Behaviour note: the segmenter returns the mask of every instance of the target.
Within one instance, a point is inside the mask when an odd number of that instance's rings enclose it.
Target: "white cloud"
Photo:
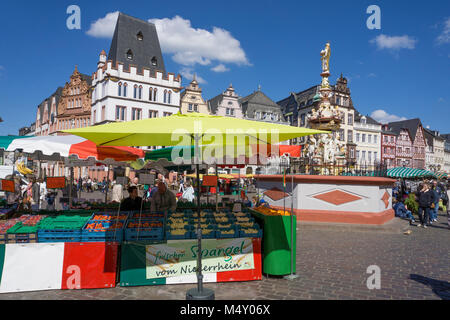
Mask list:
[[[158,32],[158,35],[163,52],[173,54],[173,60],[178,63],[187,66],[194,66],[195,64],[206,65],[210,65],[213,61],[217,61],[221,63],[233,63],[239,65],[250,65],[245,53],[241,47],[240,42],[236,39],[226,30],[214,26],[212,32],[204,29],[197,28],[193,28],[190,21],[179,16],[175,16],[174,18],[150,19],[149,22],[154,23]]]
[[[91,36],[98,38],[112,38],[114,34],[116,24],[119,13],[119,11],[115,11],[117,12],[113,12],[109,13],[104,17],[97,20],[91,24],[90,28],[86,33]]]
[[[378,49],[388,49],[392,50],[409,49],[414,49],[416,44],[418,40],[415,39],[407,35],[401,36],[390,36],[382,34],[369,41],[371,43],[375,43]]]
[[[392,114],[388,114],[385,110],[379,109],[374,111],[373,111],[370,116],[377,121],[383,124],[391,122],[402,121],[402,120],[406,120],[408,119],[404,117],[400,117]]]
[[[445,99],[442,97],[441,96],[438,100],[439,103],[444,102],[445,102]]]
[[[376,77],[376,74],[374,73],[369,73],[367,77],[372,78]]]
[[[193,79],[194,75],[193,69],[192,68],[184,67],[180,70],[180,74],[181,74],[183,78],[185,78],[190,81]],[[206,80],[196,74],[196,78],[197,82],[201,84],[205,84],[207,83]]]
[[[218,65],[215,67],[210,69],[213,71],[216,72],[226,72],[230,70],[231,69],[227,68],[224,64],[220,64]]]
[[[436,40],[438,44],[446,44],[450,43],[450,17],[446,19],[446,20],[444,23],[444,28],[442,32],[437,38]]]

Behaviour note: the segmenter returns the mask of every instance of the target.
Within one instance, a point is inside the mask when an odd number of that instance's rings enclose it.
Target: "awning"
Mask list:
[[[432,177],[436,177],[436,176],[433,172],[426,170],[404,167],[398,167],[396,168],[388,169],[387,176],[391,177],[400,178],[405,178]]]

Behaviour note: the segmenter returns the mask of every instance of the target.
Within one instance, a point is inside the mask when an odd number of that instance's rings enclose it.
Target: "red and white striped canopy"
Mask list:
[[[5,151],[12,151],[20,150],[25,153],[33,154],[39,152],[46,156],[58,155],[62,157],[76,156],[80,159],[94,158],[99,161],[110,159],[118,161],[134,161],[140,158],[144,158],[145,154],[143,150],[137,148],[127,147],[114,147],[96,146],[95,143],[80,137],[72,135],[64,136],[47,136],[25,137],[15,137],[10,139],[1,146]]]

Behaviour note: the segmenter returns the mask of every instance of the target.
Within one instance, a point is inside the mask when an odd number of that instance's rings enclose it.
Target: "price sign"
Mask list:
[[[65,177],[47,177],[46,181],[46,185],[47,189],[64,189],[66,185]]]
[[[203,176],[203,181],[202,186],[211,187],[216,187],[218,182],[217,176],[213,175],[208,175],[210,176]]]
[[[1,189],[2,191],[11,192],[15,192],[15,188],[14,181],[12,180],[1,180]]]
[[[140,174],[139,177],[139,183],[145,185],[153,185],[155,181],[155,175],[151,174]]]

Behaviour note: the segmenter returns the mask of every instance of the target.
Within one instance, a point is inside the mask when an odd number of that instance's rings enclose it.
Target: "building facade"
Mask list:
[[[35,135],[40,136],[52,135],[56,134],[57,128],[56,120],[57,114],[57,110],[59,103],[61,99],[63,87],[59,87],[51,96],[43,101],[37,108],[36,123]]]
[[[354,141],[356,144],[356,163],[363,166],[368,165],[370,166],[381,163],[381,134],[382,128],[381,124],[376,121],[371,117],[362,115],[358,112],[356,112],[354,126]]]
[[[220,116],[234,117],[239,119],[243,119],[244,117],[239,101],[239,97],[236,93],[234,87],[233,89],[232,83],[226,90],[226,91],[208,101],[208,106],[210,114]]]
[[[445,138],[441,136],[438,131],[434,131],[424,128],[424,135],[427,143],[426,150],[426,169],[431,171],[436,172],[443,170],[445,166]]]
[[[388,169],[393,168],[397,166],[396,157],[396,145],[397,135],[386,125],[382,125],[380,153],[381,151],[381,161]]]
[[[178,113],[180,109],[181,76],[170,73],[166,74],[163,60],[155,25],[120,13],[118,19],[108,58],[105,52],[101,52],[97,70],[93,75],[92,80],[93,91],[92,96],[91,125],[111,122],[140,120],[141,119],[163,117]]]
[[[441,136],[445,139],[444,144],[444,166],[443,171],[449,174],[450,174],[450,134],[445,134]]]
[[[183,115],[192,112],[196,112],[205,114],[209,114],[208,106],[207,102],[203,99],[202,94],[202,89],[200,88],[195,75],[193,79],[189,86],[181,93],[181,106],[180,111]]]
[[[259,87],[259,90],[243,98],[239,99],[239,102],[245,119],[250,120],[266,122],[278,124],[282,124],[286,125],[289,124],[285,120],[282,113],[281,107],[275,103],[275,102],[262,92]]]
[[[408,157],[399,156],[399,153],[406,155],[411,153],[411,161],[405,166],[420,169],[425,169],[426,151],[426,142],[424,134],[424,130],[420,120],[419,118],[389,123],[388,125],[398,136],[397,142],[397,163],[404,161],[408,161]],[[409,132],[408,133],[411,146],[409,144],[405,131]],[[409,152],[404,149],[410,149]]]
[[[62,91],[60,102],[57,107],[56,123],[57,131],[85,127],[90,125],[91,111],[91,86],[92,82],[91,77],[80,73],[76,66],[74,71],[70,78],[70,82],[66,83]]]

